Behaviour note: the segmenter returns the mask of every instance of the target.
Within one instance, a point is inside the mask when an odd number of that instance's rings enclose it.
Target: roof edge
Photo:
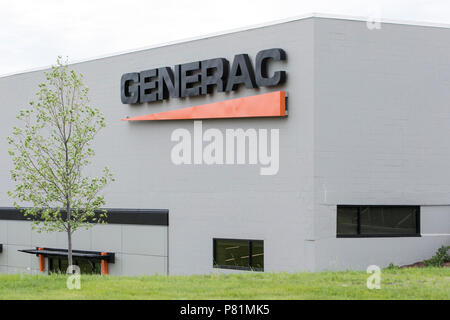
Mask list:
[[[136,52],[159,48],[179,44],[211,38],[240,32],[250,30],[262,28],[310,18],[320,18],[344,20],[352,21],[367,22],[369,17],[319,13],[309,13],[301,15],[271,21],[222,31],[171,41],[138,48],[131,49],[95,56],[89,58],[73,60],[69,62],[69,65],[73,65],[122,55],[129,54]],[[377,22],[383,23],[404,25],[411,26],[415,26],[441,28],[450,28],[450,24],[444,23],[402,20],[380,18]],[[28,73],[46,70],[51,68],[51,65],[50,65],[17,71],[0,75],[1,78]]]

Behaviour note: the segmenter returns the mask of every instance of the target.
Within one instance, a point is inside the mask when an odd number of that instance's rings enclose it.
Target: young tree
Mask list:
[[[9,153],[12,157],[13,165],[11,172],[12,179],[15,183],[15,189],[7,193],[14,199],[14,205],[23,210],[25,215],[34,222],[32,226],[40,232],[44,231],[51,232],[56,231],[67,232],[68,246],[68,265],[72,266],[72,235],[79,228],[89,228],[92,224],[105,222],[106,212],[99,209],[106,203],[100,192],[113,178],[108,168],[104,168],[101,177],[92,177],[84,174],[83,170],[89,165],[94,154],[91,144],[98,131],[105,126],[104,117],[99,109],[89,106],[88,89],[83,83],[81,75],[70,69],[59,57],[56,65],[46,74],[46,82],[39,85],[36,102],[30,102],[30,108],[20,111],[17,118],[23,121],[24,127],[14,127],[12,135],[7,139],[10,146]]]

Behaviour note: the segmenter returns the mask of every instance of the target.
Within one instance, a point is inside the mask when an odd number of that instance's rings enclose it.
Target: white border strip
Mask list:
[[[141,51],[194,41],[206,39],[219,36],[250,30],[272,26],[315,17],[319,18],[334,19],[367,22],[369,17],[353,16],[319,13],[309,13],[307,14],[301,15],[273,21],[253,25],[217,32],[199,36],[172,41],[139,48],[131,49],[84,59],[75,60],[69,63],[71,65],[107,58],[128,54]],[[450,28],[450,24],[444,23],[423,22],[403,20],[379,19],[380,23],[396,24],[412,26],[432,27],[439,28]],[[41,66],[43,67],[38,67],[0,75],[0,78],[32,72],[41,71],[51,68],[51,66]]]

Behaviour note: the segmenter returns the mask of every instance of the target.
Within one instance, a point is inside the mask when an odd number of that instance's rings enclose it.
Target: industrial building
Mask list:
[[[383,21],[374,27],[362,19],[313,15],[254,27],[71,64],[71,68],[83,74],[92,104],[104,113],[107,125],[94,141],[96,156],[90,169],[94,175],[107,164],[117,180],[104,190],[110,223],[74,233],[75,260],[84,272],[101,273],[101,264],[107,264],[109,274],[120,275],[163,274],[204,274],[214,272],[289,272],[358,269],[365,270],[369,265],[408,264],[431,257],[441,245],[450,245],[450,41],[450,28],[440,25]],[[36,70],[0,77],[2,116],[0,120],[0,273],[61,271],[66,267],[67,236],[62,233],[37,233],[8,197],[6,192],[14,187],[9,174],[12,167],[6,139],[11,133],[18,112],[34,99],[45,70]]]

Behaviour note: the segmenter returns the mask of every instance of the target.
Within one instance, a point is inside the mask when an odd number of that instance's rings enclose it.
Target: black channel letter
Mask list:
[[[178,64],[175,68],[175,74],[170,67],[164,67],[158,69],[158,99],[161,100],[169,98],[169,96],[172,98],[178,98],[180,91],[180,67]]]
[[[198,96],[200,92],[200,86],[197,85],[193,86],[193,84],[199,82],[200,73],[191,74],[200,69],[200,60],[195,62],[187,63],[181,65],[181,96],[183,97]]]
[[[201,94],[207,94],[213,92],[213,86],[216,85],[217,91],[221,92],[225,91],[226,81],[228,75],[229,63],[227,59],[220,58],[205,60],[201,62]]]
[[[272,49],[263,50],[257,53],[255,71],[256,75],[256,82],[258,86],[262,86],[266,87],[273,86],[284,83],[286,78],[286,74],[285,71],[276,71],[272,77],[268,77],[267,65],[270,59],[272,59],[275,61],[286,60],[286,54],[284,50],[279,48],[274,48]]]
[[[143,103],[148,102],[152,102],[157,100],[157,94],[156,90],[154,90],[157,86],[157,69],[153,69],[149,70],[141,71],[140,76],[140,102]]]
[[[230,76],[227,84],[226,91],[236,90],[240,84],[245,84],[246,88],[251,89],[256,88],[256,85],[254,73],[250,58],[247,54],[239,54],[235,55],[231,69]]]
[[[139,73],[134,72],[136,73],[127,73],[122,75],[121,80],[121,100],[123,104],[134,104],[138,103],[139,99]]]

